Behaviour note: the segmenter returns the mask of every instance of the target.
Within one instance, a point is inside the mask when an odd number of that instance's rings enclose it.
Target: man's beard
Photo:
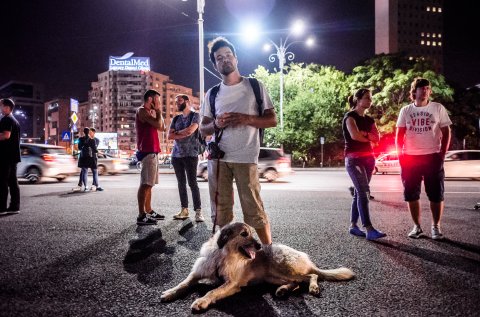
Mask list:
[[[177,106],[178,110],[179,111],[183,111],[186,107],[186,103],[185,102]]]
[[[235,66],[231,63],[226,63],[221,67],[220,72],[222,75],[227,76],[233,72],[235,71]]]

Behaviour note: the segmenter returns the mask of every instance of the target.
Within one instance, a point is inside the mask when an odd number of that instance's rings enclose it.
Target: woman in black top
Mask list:
[[[351,110],[344,117],[342,124],[343,133],[345,141],[345,161],[346,169],[355,187],[351,209],[351,225],[348,232],[353,235],[364,237],[368,240],[374,240],[386,236],[386,234],[375,229],[370,221],[369,208],[369,184],[373,171],[375,163],[371,142],[379,142],[379,134],[373,119],[364,113],[371,105],[371,93],[369,89],[361,88],[348,99]],[[366,233],[357,227],[357,223],[359,216],[367,232]]]

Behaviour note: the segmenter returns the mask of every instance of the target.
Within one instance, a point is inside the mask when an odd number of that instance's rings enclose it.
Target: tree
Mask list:
[[[307,65],[292,63],[286,67],[286,72],[284,76],[284,101],[283,105],[284,121],[284,131],[279,125],[275,128],[267,129],[265,135],[265,144],[278,147],[281,143],[286,151],[293,153],[294,158],[307,157],[307,160],[312,160],[316,155],[320,137],[325,137],[327,143],[336,143],[342,138],[341,121],[346,109],[346,102],[348,94],[347,78],[344,73],[330,66],[323,66],[312,64]],[[269,73],[264,67],[258,67],[253,75],[262,81],[266,86],[275,105],[277,114],[279,116],[279,73]]]

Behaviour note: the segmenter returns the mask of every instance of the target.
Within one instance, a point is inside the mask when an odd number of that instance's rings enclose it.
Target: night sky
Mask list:
[[[0,22],[1,37],[0,62],[0,85],[12,79],[37,82],[45,84],[47,99],[63,96],[86,100],[91,81],[96,81],[97,74],[108,70],[108,56],[120,56],[128,52],[134,52],[136,56],[150,57],[152,70],[170,76],[174,83],[184,85],[198,91],[198,33],[196,0],[44,0],[40,1],[4,0],[0,4],[2,15]],[[374,0],[206,0],[204,26],[206,41],[218,35],[224,35],[236,45],[241,74],[248,75],[260,64],[272,70],[278,63],[270,63],[262,47],[267,37],[277,42],[288,33],[288,27],[299,17],[308,25],[305,35],[314,35],[317,46],[308,49],[301,44],[293,46],[292,51],[296,54],[295,62],[317,63],[334,66],[347,73],[360,62],[374,55]],[[480,83],[480,48],[478,19],[473,8],[474,2],[466,0],[445,0],[444,42],[445,72],[448,81],[465,87]],[[242,27],[250,18],[261,23],[264,31],[263,40],[248,44],[240,36]],[[205,72],[206,89],[219,80]],[[205,65],[212,70],[205,45]]]

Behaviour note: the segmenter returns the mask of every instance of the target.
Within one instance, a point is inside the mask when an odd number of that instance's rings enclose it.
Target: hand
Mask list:
[[[234,126],[249,125],[251,121],[251,116],[247,114],[232,112],[228,112],[230,113],[225,113],[218,117],[219,120],[217,122],[221,123],[216,125],[219,127]]]

